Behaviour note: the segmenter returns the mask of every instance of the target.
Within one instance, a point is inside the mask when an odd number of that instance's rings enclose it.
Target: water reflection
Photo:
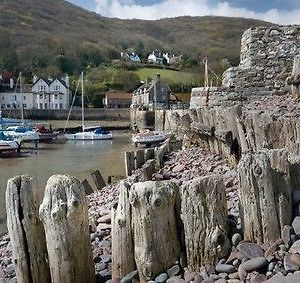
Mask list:
[[[124,168],[123,153],[125,148],[130,146],[130,135],[126,133],[123,132],[119,133],[114,133],[114,140],[82,141],[71,141],[61,144],[39,144],[39,150],[27,151],[17,158],[0,158],[0,233],[3,233],[6,229],[5,221],[2,220],[5,218],[5,193],[7,180],[12,177],[22,174],[30,174],[38,179],[39,188],[43,189],[49,177],[54,174],[69,174],[75,176],[81,180],[85,179],[93,170],[99,169],[105,180],[111,175],[120,175],[124,176]]]

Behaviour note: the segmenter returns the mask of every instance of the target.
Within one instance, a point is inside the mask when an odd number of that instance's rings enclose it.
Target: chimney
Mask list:
[[[65,82],[67,87],[69,88],[69,77],[67,73],[65,76]]]
[[[36,81],[38,80],[38,78],[35,74],[33,77],[33,84],[37,82]]]

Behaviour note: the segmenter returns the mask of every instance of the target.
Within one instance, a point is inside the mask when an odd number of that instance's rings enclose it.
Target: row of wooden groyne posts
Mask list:
[[[142,282],[154,279],[157,275],[178,262],[195,272],[200,271],[202,265],[213,264],[230,253],[231,245],[228,235],[228,217],[225,186],[221,175],[210,175],[181,183],[174,181],[151,181],[152,174],[162,166],[166,154],[172,150],[172,143],[168,140],[155,149],[146,149],[125,153],[126,172],[129,177],[119,183],[119,196],[117,204],[112,208],[112,278],[120,278],[137,269]],[[180,115],[174,110],[164,128],[172,130],[177,137],[183,139],[183,147],[200,146],[227,159],[232,166],[237,168],[239,177],[240,215],[244,239],[259,243],[273,242],[280,238],[283,227],[291,224],[293,215],[292,193],[300,186],[300,163],[298,157],[300,153],[300,136],[298,119],[275,118],[269,113],[250,112],[243,116],[242,110],[239,106],[190,109]],[[36,180],[29,176],[18,176],[8,181],[6,194],[7,222],[13,250],[13,260],[15,264],[18,282],[94,282],[95,278],[89,234],[88,213],[85,194],[82,184],[72,176],[56,175],[48,179],[43,198],[37,188]],[[136,177],[134,173],[137,168],[141,168],[142,178]]]

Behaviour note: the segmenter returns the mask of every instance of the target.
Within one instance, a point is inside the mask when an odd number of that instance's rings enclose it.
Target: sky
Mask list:
[[[113,17],[125,19],[141,19],[150,20],[181,16],[201,16],[210,15],[252,18],[259,19],[279,24],[300,24],[300,0],[213,0],[67,0],[70,2],[77,5],[106,17]]]

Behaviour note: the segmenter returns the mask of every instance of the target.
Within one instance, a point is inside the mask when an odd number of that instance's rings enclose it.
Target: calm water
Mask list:
[[[79,141],[73,142],[69,141],[64,144],[39,144],[39,151],[33,151],[24,157],[14,158],[0,158],[0,235],[6,231],[5,215],[5,193],[7,180],[10,178],[20,174],[29,174],[37,178],[40,189],[44,189],[47,179],[54,174],[69,174],[74,176],[81,180],[88,178],[91,184],[90,172],[98,168],[106,181],[109,175],[124,175],[124,166],[123,153],[126,148],[130,147],[130,134],[122,132],[116,132],[112,141]]]

